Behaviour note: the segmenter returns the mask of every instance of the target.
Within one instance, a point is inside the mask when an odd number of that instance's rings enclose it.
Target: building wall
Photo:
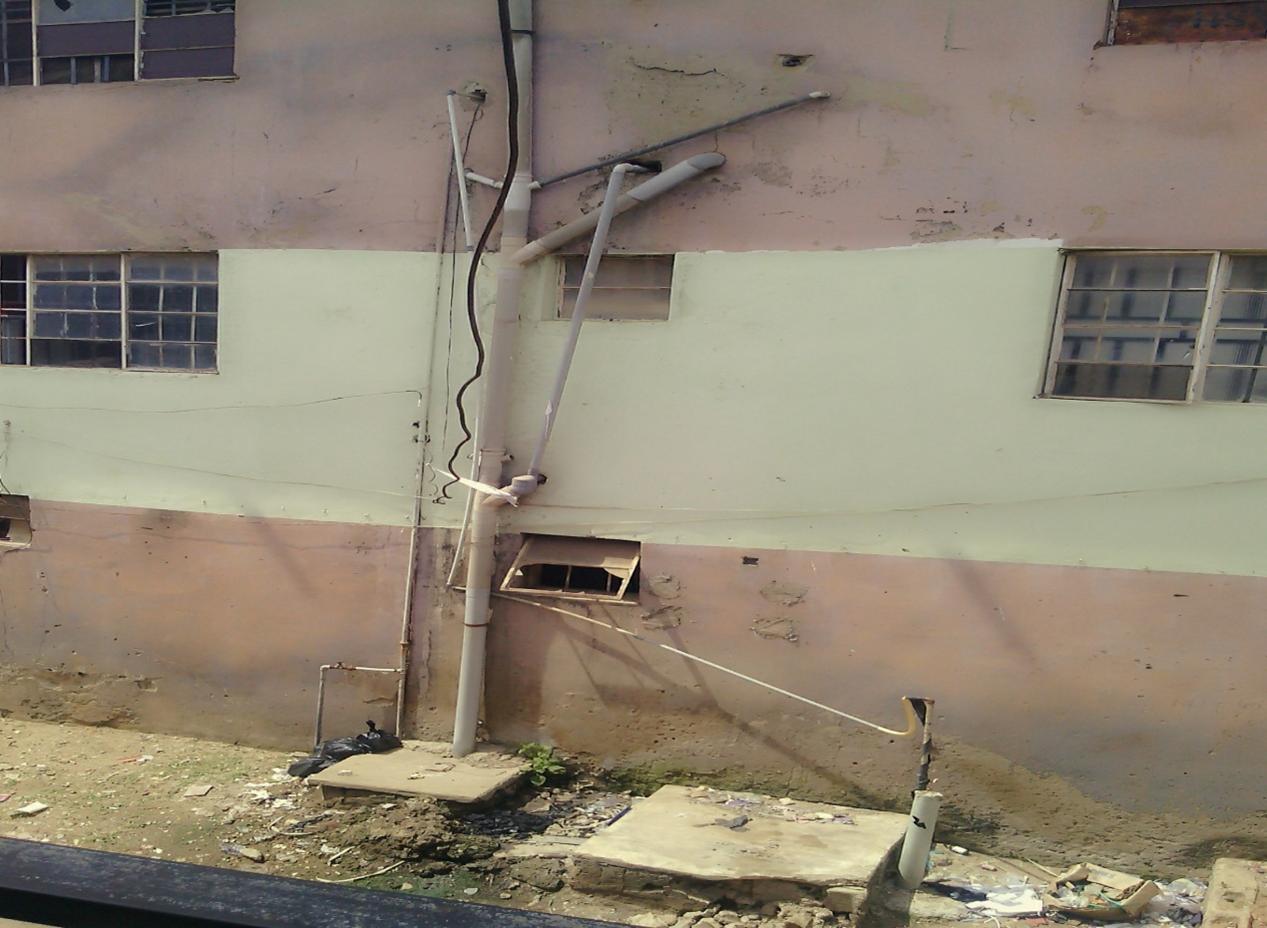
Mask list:
[[[717,147],[730,159],[725,173],[619,225],[614,241],[630,250],[822,250],[983,238],[1057,238],[1076,244],[1258,247],[1261,224],[1248,191],[1262,187],[1267,128],[1245,114],[1262,110],[1267,43],[1095,47],[1104,35],[1107,0],[896,0],[682,3],[671,0],[537,0],[536,173],[544,177],[816,89],[834,97],[666,151],[667,161]],[[430,250],[439,242],[450,153],[444,91],[482,85],[490,98],[471,136],[468,164],[490,176],[504,165],[504,93],[493,8],[452,0],[303,0],[255,0],[238,12],[237,80],[0,89],[0,171],[8,219],[0,225],[0,250],[295,248]],[[598,200],[595,174],[547,188],[536,200],[534,223],[546,230]],[[783,52],[813,56],[802,69],[781,66]],[[486,190],[476,190],[477,211],[491,203]],[[459,120],[465,128],[473,110],[464,103]]]
[[[587,323],[547,462],[550,484],[508,519],[507,554],[525,530],[643,540],[648,592],[614,617],[634,628],[867,717],[894,720],[899,694],[934,695],[960,821],[1046,836],[1132,808],[1122,835],[1146,835],[1166,808],[1190,810],[1168,849],[1218,834],[1267,835],[1247,758],[1267,748],[1254,665],[1265,558],[1251,517],[1263,504],[1261,407],[1037,400],[1063,246],[1267,248],[1253,191],[1263,182],[1261,104],[1267,43],[1101,48],[1104,0],[801,2],[778,9],[756,0],[711,4],[540,1],[536,123],[538,176],[817,88],[833,98],[669,150],[666,161],[718,148],[726,167],[616,221],[616,250],[677,253],[672,313],[667,323]],[[305,744],[321,662],[396,663],[418,455],[442,468],[458,436],[451,396],[473,365],[462,300],[464,263],[440,258],[450,151],[442,90],[480,84],[491,94],[471,133],[470,166],[493,175],[504,159],[500,68],[492,19],[473,4],[321,0],[256,0],[239,12],[238,81],[0,89],[0,250],[220,250],[221,370],[218,375],[0,368],[4,484],[35,499],[33,547],[0,556],[0,710],[297,747]],[[576,632],[539,609],[497,605],[485,719],[494,737],[545,739],[616,762],[726,766],[858,801],[895,802],[908,784],[910,753],[607,633]],[[446,735],[455,681],[460,595],[442,588],[464,498],[440,498],[437,474],[425,471],[410,717],[415,731]],[[518,337],[510,443],[520,462],[529,452],[566,327],[548,318],[554,297],[549,263],[535,270]],[[391,714],[389,680],[334,681],[332,727]],[[597,202],[602,178],[592,174],[540,192],[533,221],[543,231]],[[783,68],[780,53],[811,55],[805,68]]]

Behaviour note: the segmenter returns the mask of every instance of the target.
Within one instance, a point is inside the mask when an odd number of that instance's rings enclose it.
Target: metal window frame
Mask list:
[[[529,597],[583,601],[622,605],[638,605],[637,599],[627,597],[629,587],[641,561],[641,542],[629,540],[527,534],[524,538],[519,550],[499,587],[499,591]],[[607,571],[612,577],[619,577],[621,581],[615,593],[605,594],[592,591],[566,589],[556,590],[516,584],[517,576],[524,568],[542,564],[553,564],[567,567],[569,579],[572,567],[593,567],[605,569],[600,562],[609,558],[624,560],[623,569],[628,573],[623,577],[612,571]],[[536,560],[534,548],[573,548],[579,549],[569,559]],[[604,547],[630,546],[632,551],[623,555],[616,553],[601,556],[598,552]],[[596,548],[594,553],[579,550],[589,546]]]
[[[220,339],[219,310],[217,309],[216,341],[210,344],[215,349],[216,364],[211,369],[138,366],[129,364],[129,316],[130,312],[129,277],[132,261],[139,259],[168,257],[211,256],[216,259],[216,280],[217,298],[220,285],[219,251],[205,252],[100,252],[78,251],[74,252],[11,252],[23,256],[25,263],[25,315],[26,331],[24,364],[6,366],[31,368],[35,318],[34,297],[35,287],[34,266],[36,258],[77,256],[100,257],[117,256],[119,262],[120,308],[120,336],[121,362],[119,368],[63,368],[69,370],[101,371],[122,370],[163,374],[204,375],[218,375],[220,371]],[[200,343],[190,341],[191,351]],[[193,280],[192,284],[196,287],[201,283]],[[189,315],[196,317],[196,310]],[[201,282],[205,286],[211,282]]]
[[[1143,403],[1180,406],[1201,403],[1230,404],[1234,401],[1204,400],[1203,394],[1217,327],[1220,322],[1233,258],[1239,255],[1262,255],[1267,251],[1211,249],[1084,248],[1062,250],[1063,262],[1059,292],[1041,390],[1037,398],[1086,402]],[[1142,255],[1201,255],[1210,256],[1202,314],[1193,348],[1192,370],[1184,400],[1137,397],[1094,397],[1057,395],[1053,393],[1062,342],[1065,334],[1067,305],[1078,257],[1085,254]],[[1185,292],[1197,292],[1195,287]]]

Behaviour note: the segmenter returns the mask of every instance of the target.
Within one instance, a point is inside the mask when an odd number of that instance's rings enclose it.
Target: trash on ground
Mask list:
[[[381,753],[403,747],[403,742],[392,733],[378,729],[374,721],[370,719],[367,723],[367,732],[355,736],[329,740],[323,743],[316,753],[290,764],[287,771],[290,776],[303,778],[319,772],[339,761],[356,755]]]
[[[1071,868],[1054,879],[1047,901],[1053,911],[1075,918],[1115,922],[1139,919],[1149,901],[1162,892],[1157,883],[1093,864],[1083,863]]]
[[[1035,917],[1043,914],[1043,901],[1034,888],[1028,885],[1021,884],[989,888],[985,890],[985,899],[966,903],[969,909],[989,917]]]
[[[185,798],[197,798],[207,796],[213,789],[213,785],[191,785],[185,789],[182,795]]]
[[[14,817],[28,817],[40,814],[51,807],[43,802],[33,802],[16,809],[10,815]]]
[[[0,802],[4,802],[11,798],[13,794],[11,793],[0,793]]]
[[[1144,916],[1149,920],[1165,920],[1194,928],[1203,922],[1203,905],[1207,890],[1206,884],[1196,880],[1182,878],[1170,882],[1156,881],[1162,891],[1150,899],[1144,909]]]

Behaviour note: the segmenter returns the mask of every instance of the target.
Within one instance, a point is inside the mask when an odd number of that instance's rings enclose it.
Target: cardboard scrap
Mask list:
[[[1138,919],[1151,899],[1160,893],[1161,889],[1155,882],[1089,863],[1082,863],[1071,868],[1055,878],[1045,901],[1050,910],[1072,917],[1113,922]]]
[[[28,817],[40,814],[50,808],[49,805],[39,802],[32,802],[13,811],[10,816],[17,817]]]
[[[191,785],[182,794],[182,798],[197,798],[206,796],[213,790],[213,785],[202,784],[204,785]]]

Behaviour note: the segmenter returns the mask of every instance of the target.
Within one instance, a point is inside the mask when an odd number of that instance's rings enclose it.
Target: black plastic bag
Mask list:
[[[402,741],[392,733],[378,729],[374,721],[370,720],[367,723],[367,732],[351,737],[338,738],[324,742],[315,754],[292,763],[288,768],[288,773],[292,776],[304,778],[318,772],[337,762],[359,754],[380,753],[402,747]]]

